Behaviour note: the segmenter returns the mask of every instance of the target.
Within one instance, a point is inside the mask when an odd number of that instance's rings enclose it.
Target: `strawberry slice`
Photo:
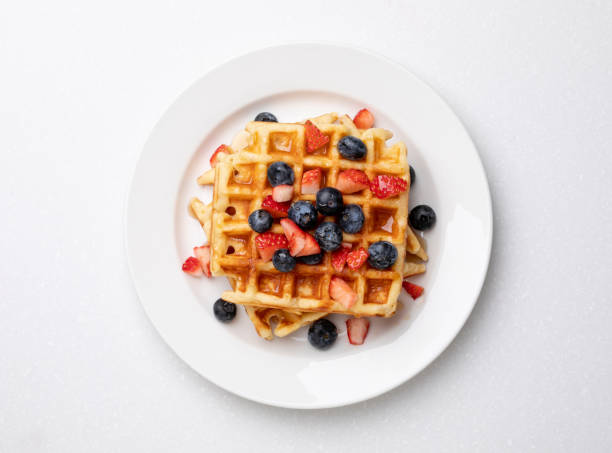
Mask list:
[[[364,342],[369,330],[370,323],[368,318],[351,318],[346,321],[347,331],[348,337],[350,344],[355,345],[362,345]]]
[[[305,172],[302,177],[301,188],[301,194],[316,194],[321,187],[322,179],[322,172],[320,168],[316,168]]]
[[[295,257],[312,255],[320,253],[320,247],[314,237],[300,229],[292,220],[286,218],[279,221],[288,240],[290,254]]]
[[[321,148],[330,141],[330,137],[324,134],[310,121],[306,121],[305,125],[306,147],[307,152],[313,152]]]
[[[358,249],[350,252],[347,258],[347,262],[348,266],[351,270],[358,270],[365,262],[369,255],[367,251],[362,247]]]
[[[294,190],[292,185],[278,185],[273,188],[272,192],[272,196],[273,200],[280,203],[289,201],[292,199]]]
[[[341,278],[335,276],[330,280],[329,290],[329,294],[332,299],[342,304],[347,309],[351,307],[356,303],[357,299],[357,295],[348,283]]]
[[[377,198],[385,199],[396,195],[405,191],[407,187],[407,181],[397,176],[379,175],[370,182],[370,189]]]
[[[344,194],[349,194],[357,192],[367,188],[370,186],[370,182],[367,176],[362,170],[350,169],[339,173],[336,188]]]
[[[331,259],[332,265],[337,272],[342,272],[352,247],[349,243],[347,248],[344,242],[340,248],[332,252]]]
[[[186,273],[190,275],[195,277],[199,277],[203,275],[202,267],[200,262],[197,258],[193,257],[189,257],[182,265],[182,270]]]
[[[210,160],[211,167],[215,167],[220,157],[231,154],[231,150],[226,145],[222,144],[215,151],[211,157]]]
[[[365,109],[361,109],[355,116],[353,120],[357,128],[362,129],[367,129],[371,128],[374,124],[375,120],[373,114],[369,110]]]
[[[403,288],[404,288],[413,299],[416,299],[421,296],[424,291],[424,288],[418,285],[412,283],[406,280],[405,279],[402,283]]]
[[[284,202],[280,203],[275,201],[271,195],[268,195],[262,202],[262,208],[269,212],[274,218],[286,217],[291,203],[289,202]]]
[[[288,247],[288,242],[284,234],[267,232],[266,233],[260,234],[256,236],[255,241],[256,247],[262,260],[266,262],[271,260],[276,250]]]
[[[212,276],[210,268],[210,245],[204,245],[199,247],[193,247],[194,254],[200,262],[202,270],[206,276],[210,278]]]

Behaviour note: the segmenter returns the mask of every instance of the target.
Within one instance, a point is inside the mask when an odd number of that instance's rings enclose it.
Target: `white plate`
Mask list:
[[[381,57],[351,48],[318,44],[301,44],[267,48],[235,59],[211,71],[182,94],[158,122],[146,144],[134,174],[127,205],[126,232],[130,268],[140,300],[152,322],[169,346],[192,368],[221,387],[246,398],[271,405],[296,408],[318,408],[340,406],[372,398],[405,382],[433,361],[455,337],[474,306],[487,271],[492,237],[492,216],[489,189],[477,151],[460,121],[437,94],[403,67]],[[418,173],[411,197],[411,206],[424,202],[434,208],[438,217],[435,228],[425,234],[430,258],[426,274],[412,280],[426,288],[424,296],[415,302],[402,293],[403,306],[392,319],[374,319],[364,346],[350,346],[347,341],[343,316],[332,316],[341,335],[331,350],[321,352],[308,345],[305,328],[289,337],[268,342],[258,337],[243,310],[229,326],[217,322],[212,313],[212,304],[228,286],[224,278],[195,279],[181,272],[181,264],[205,238],[198,222],[188,215],[187,204],[192,195],[209,201],[211,190],[197,186],[195,179],[207,167],[212,150],[226,142],[260,111],[272,111],[281,121],[292,122],[330,111],[353,114],[365,106],[375,114],[377,125],[393,130],[396,139],[407,142],[410,162]]]

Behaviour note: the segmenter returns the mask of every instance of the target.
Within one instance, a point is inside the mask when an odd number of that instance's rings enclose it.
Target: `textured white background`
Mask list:
[[[612,3],[604,1],[479,1],[463,2],[337,1],[283,2],[103,2],[98,6],[84,6],[84,2],[5,2],[0,10],[0,452],[214,451],[353,452],[612,451],[612,83]],[[479,148],[490,182],[494,205],[494,247],[488,278],[474,313],[454,343],[429,368],[407,384],[375,400],[340,409],[303,412],[261,406],[226,393],[195,374],[168,349],[143,314],[128,275],[123,239],[123,210],[128,181],[146,137],[164,110],[182,90],[214,65],[255,48],[291,40],[325,40],[349,43],[378,51],[404,64],[440,92],[463,120]]]

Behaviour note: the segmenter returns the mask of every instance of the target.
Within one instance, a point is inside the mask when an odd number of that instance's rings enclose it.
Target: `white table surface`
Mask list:
[[[604,1],[554,1],[516,2],[479,0],[467,2],[280,2],[134,2],[105,1],[90,7],[81,2],[6,2],[0,11],[0,276],[0,452],[216,451],[323,452],[417,451],[421,452],[612,451],[612,41],[612,3]],[[148,132],[174,98],[208,69],[234,56],[268,45],[294,40],[323,40],[349,43],[378,51],[404,64],[440,92],[466,124],[479,149],[489,178],[494,203],[495,235],[489,275],[475,311],[453,344],[425,371],[403,386],[377,399],[335,410],[299,411],[267,407],[235,397],[201,378],[177,358],[160,338],[142,311],[128,273],[123,238],[123,209],[128,182]]]

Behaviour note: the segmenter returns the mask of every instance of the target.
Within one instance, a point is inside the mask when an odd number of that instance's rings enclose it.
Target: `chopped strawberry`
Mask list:
[[[211,167],[215,167],[220,157],[224,155],[232,154],[230,150],[226,145],[222,144],[215,151],[211,157],[210,160]]]
[[[267,232],[262,234],[257,235],[255,239],[256,248],[257,248],[260,256],[264,262],[271,261],[275,251],[283,248],[287,248],[288,244],[287,238],[283,234]]]
[[[334,300],[344,305],[347,309],[353,306],[356,302],[358,296],[348,283],[341,278],[335,276],[330,280],[329,291],[330,297]]]
[[[321,148],[329,142],[330,138],[326,135],[321,132],[311,121],[306,121],[305,125],[306,147],[307,152],[313,152]]]
[[[341,272],[343,269],[346,262],[351,249],[351,245],[349,243],[347,248],[344,242],[340,248],[332,252],[331,259],[332,265],[336,271]]]
[[[322,179],[322,172],[320,168],[315,169],[304,172],[303,177],[302,175],[301,192],[303,194],[316,194],[321,187]]]
[[[262,208],[269,212],[273,217],[277,218],[286,217],[291,203],[289,202],[284,202],[280,203],[275,201],[271,195],[268,195],[262,202]]]
[[[199,277],[203,275],[203,273],[200,261],[194,257],[190,257],[182,264],[182,270],[186,273],[190,275],[195,277]]]
[[[379,175],[372,180],[370,184],[370,189],[376,197],[382,199],[394,196],[405,191],[407,187],[407,181],[397,176]]]
[[[351,270],[358,270],[365,262],[369,255],[367,251],[362,247],[358,249],[350,252],[347,258],[347,262],[348,266]]]
[[[212,276],[210,268],[210,245],[204,245],[199,247],[194,247],[194,254],[198,259],[200,261],[201,267],[204,273],[208,277]]]
[[[421,296],[424,291],[424,288],[418,285],[412,283],[406,280],[405,279],[402,283],[403,288],[404,288],[413,299],[416,299]]]
[[[367,129],[371,128],[374,124],[375,120],[373,114],[369,110],[365,109],[361,109],[355,116],[353,120],[357,128],[362,129]]]
[[[357,192],[369,187],[370,186],[370,182],[367,176],[363,171],[354,169],[349,169],[339,173],[337,182],[336,183],[336,188],[344,194],[349,194]]]
[[[295,257],[312,255],[320,253],[320,247],[314,237],[300,229],[292,220],[285,218],[280,221],[282,227],[286,237],[287,237],[289,246],[290,254]]]
[[[273,188],[272,193],[272,197],[274,201],[279,202],[287,202],[292,199],[294,190],[292,185],[278,185]]]
[[[362,345],[364,342],[369,330],[370,323],[368,318],[351,318],[346,321],[348,338],[351,345]]]

